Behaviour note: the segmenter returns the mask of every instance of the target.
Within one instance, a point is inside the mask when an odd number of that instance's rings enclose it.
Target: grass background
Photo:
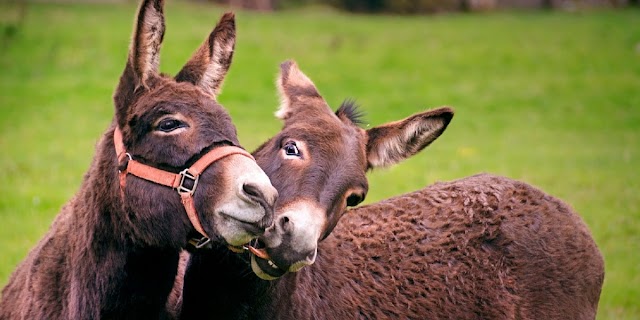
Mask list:
[[[355,98],[363,106],[371,126],[402,118],[429,107],[452,105],[457,113],[444,135],[425,151],[400,165],[370,174],[369,202],[421,188],[438,180],[450,180],[481,172],[491,172],[526,181],[572,204],[589,225],[606,261],[606,275],[598,319],[640,319],[640,61],[640,15],[637,9],[570,12],[507,12],[408,17],[348,15],[320,8],[266,14],[237,12],[238,40],[234,62],[219,100],[230,111],[245,147],[252,149],[279,130],[281,124],[272,116],[278,104],[273,82],[280,62],[294,57],[334,109],[345,97]],[[122,4],[30,4],[25,23],[13,35],[7,27],[0,40],[0,286],[4,286],[13,269],[43,235],[62,204],[75,193],[93,155],[95,143],[114,115],[111,96],[124,65],[135,9],[134,3]],[[163,71],[174,75],[211,29],[225,8],[171,1],[166,5],[167,27],[161,65]],[[9,22],[16,9],[0,5],[0,17]]]

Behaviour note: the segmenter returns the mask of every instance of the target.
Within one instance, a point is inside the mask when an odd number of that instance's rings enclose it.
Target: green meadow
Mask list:
[[[363,108],[369,126],[400,119],[422,110],[443,105],[455,107],[456,114],[446,133],[420,154],[392,168],[371,172],[367,203],[408,192],[439,181],[456,179],[481,172],[491,172],[528,182],[568,202],[584,217],[606,260],[606,277],[599,307],[599,319],[640,319],[640,13],[637,9],[566,12],[506,12],[405,17],[349,15],[320,7],[273,13],[237,12],[238,39],[234,61],[219,100],[231,113],[244,146],[250,151],[279,130],[280,124],[273,115],[279,103],[274,84],[280,61],[294,58],[334,109],[346,98],[354,98]],[[23,24],[16,28],[1,26],[0,52],[0,287],[5,285],[13,269],[44,234],[61,206],[76,192],[91,161],[98,138],[109,125],[113,115],[112,94],[125,63],[136,5],[130,4],[30,4]],[[166,6],[167,26],[160,69],[173,75],[208,34],[225,8],[169,0]],[[14,9],[0,4],[0,21],[12,22]]]

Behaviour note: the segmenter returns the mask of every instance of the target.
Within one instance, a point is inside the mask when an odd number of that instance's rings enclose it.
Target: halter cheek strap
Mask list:
[[[235,146],[222,146],[214,148],[199,159],[190,167],[178,173],[169,172],[143,164],[133,159],[131,155],[126,152],[122,137],[122,133],[116,125],[114,132],[114,143],[117,156],[120,162],[127,161],[126,169],[119,171],[119,177],[122,196],[124,200],[124,191],[126,184],[126,176],[130,174],[149,181],[175,189],[181,197],[181,201],[186,211],[188,217],[195,230],[204,237],[196,241],[195,247],[200,247],[209,242],[209,237],[203,228],[196,211],[193,196],[197,186],[200,175],[206,168],[215,162],[225,157],[236,154],[245,156],[255,161],[255,159],[245,150]]]

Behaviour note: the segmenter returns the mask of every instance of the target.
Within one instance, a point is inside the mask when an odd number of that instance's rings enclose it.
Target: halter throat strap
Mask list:
[[[125,169],[119,171],[119,178],[122,197],[124,201],[124,191],[126,184],[126,179],[128,174],[165,186],[169,187],[176,190],[180,197],[189,219],[194,228],[203,237],[194,241],[190,240],[189,243],[195,243],[197,247],[201,247],[207,244],[210,238],[204,230],[196,211],[193,197],[201,174],[208,166],[221,159],[234,154],[245,156],[255,161],[255,160],[248,152],[241,148],[234,146],[222,146],[213,148],[194,163],[193,165],[179,173],[175,173],[163,170],[138,162],[126,151],[120,129],[116,126],[114,133],[114,142],[116,154],[120,163],[127,161]]]

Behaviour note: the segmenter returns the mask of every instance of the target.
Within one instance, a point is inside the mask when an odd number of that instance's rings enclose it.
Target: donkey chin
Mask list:
[[[324,211],[307,202],[300,202],[286,207],[284,212],[276,215],[276,220],[273,226],[269,227],[260,239],[266,247],[267,258],[252,255],[251,262],[252,269],[257,276],[265,280],[273,280],[282,276],[288,272],[297,272],[302,268],[314,263],[317,255],[318,242],[326,221]]]

